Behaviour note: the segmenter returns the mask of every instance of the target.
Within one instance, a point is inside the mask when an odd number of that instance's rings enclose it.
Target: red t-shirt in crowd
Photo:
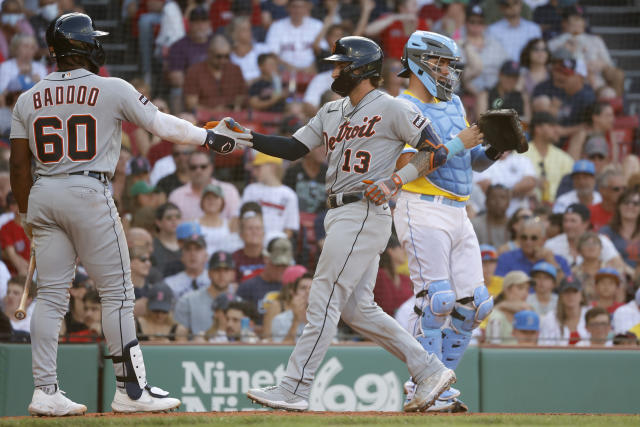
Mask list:
[[[17,253],[23,258],[28,261],[30,257],[30,242],[22,227],[15,222],[15,220],[11,220],[0,228],[0,245],[3,250],[12,245]],[[16,274],[17,272],[11,263],[7,263],[8,268],[12,274]]]
[[[624,303],[618,302],[614,302],[613,304],[607,307],[606,308],[609,314],[613,314],[617,308],[618,308],[623,305],[624,305]],[[596,301],[593,301],[591,304],[592,307],[596,307],[597,305]]]
[[[235,264],[238,284],[261,273],[264,268],[264,259],[262,255],[255,257],[250,257],[245,254],[241,248],[232,254],[232,258]]]
[[[591,223],[596,233],[600,228],[609,223],[614,213],[606,210],[602,207],[602,203],[597,203],[599,204],[588,206],[591,213]]]
[[[374,290],[374,301],[382,308],[384,312],[393,317],[396,310],[413,295],[413,285],[410,278],[404,274],[399,274],[400,279],[400,283],[397,288],[390,275],[384,269],[379,269]]]
[[[400,59],[403,54],[404,47],[411,33],[406,35],[402,21],[398,20],[395,21],[382,32],[380,37],[383,47],[385,58],[395,58]],[[429,28],[428,22],[424,19],[418,17],[418,22],[416,30],[428,30]]]

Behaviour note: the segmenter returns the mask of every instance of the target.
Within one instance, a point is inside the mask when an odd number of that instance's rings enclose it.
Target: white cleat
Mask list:
[[[59,416],[84,415],[87,410],[86,406],[72,401],[64,395],[64,392],[58,389],[54,394],[49,395],[40,389],[36,388],[33,394],[32,400],[28,408],[29,414],[37,416]]]
[[[456,381],[455,371],[445,368],[424,379],[419,383],[417,385],[413,399],[411,401],[404,405],[404,412],[410,412],[424,411],[428,408],[433,405],[437,398],[445,391]]]
[[[254,402],[275,409],[283,409],[289,411],[304,411],[308,409],[309,405],[308,401],[286,390],[279,386],[272,386],[263,388],[249,389],[247,393],[248,398]]]
[[[182,402],[178,399],[169,397],[156,397],[151,394],[169,394],[155,387],[142,390],[142,394],[138,400],[131,399],[125,391],[116,390],[114,399],[111,405],[113,411],[117,413],[152,412],[167,412],[178,408]]]

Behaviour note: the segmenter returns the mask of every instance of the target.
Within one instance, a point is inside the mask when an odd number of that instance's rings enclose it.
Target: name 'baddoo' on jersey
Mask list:
[[[73,104],[95,106],[99,96],[99,89],[96,87],[89,87],[85,85],[69,85],[63,86],[47,87],[32,93],[33,108],[37,110],[44,107]]]

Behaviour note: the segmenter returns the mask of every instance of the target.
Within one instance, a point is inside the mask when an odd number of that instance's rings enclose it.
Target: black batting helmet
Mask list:
[[[50,56],[54,58],[60,58],[75,55],[86,57],[90,63],[90,71],[97,73],[99,69],[105,62],[105,54],[101,43],[97,38],[110,34],[107,32],[95,30],[92,20],[88,15],[80,13],[68,13],[59,17],[49,25],[46,35],[47,44],[49,48]]]
[[[338,78],[336,78],[331,86],[332,90],[342,96],[347,96],[356,85],[364,79],[381,76],[383,56],[381,48],[373,41],[365,37],[353,36],[349,36],[338,39],[333,49],[333,54],[325,59],[325,61],[336,62],[346,62],[350,63],[341,72]],[[360,70],[360,74],[354,74],[354,70]]]

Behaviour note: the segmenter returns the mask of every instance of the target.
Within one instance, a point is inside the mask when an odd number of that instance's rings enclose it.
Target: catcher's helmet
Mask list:
[[[397,76],[404,77],[409,77],[411,73],[415,74],[420,80],[431,95],[443,101],[449,101],[458,83],[462,66],[460,60],[460,52],[456,43],[450,38],[440,34],[426,31],[415,31],[410,37],[405,46],[402,61],[403,69]],[[430,58],[445,59],[450,60],[448,68],[449,73],[445,75],[440,72],[441,64],[431,64],[427,62]]]
[[[105,36],[109,34],[108,32],[100,31],[95,30],[92,20],[88,15],[80,13],[68,13],[59,17],[49,25],[46,35],[47,43],[51,58],[60,58],[73,55],[85,56],[90,61],[90,71],[97,73],[99,69],[105,62],[105,54],[102,46],[97,37]]]
[[[333,54],[325,59],[325,61],[336,62],[348,62],[350,64],[343,68],[339,76],[334,81],[331,87],[333,91],[342,96],[347,96],[356,85],[364,79],[380,76],[382,68],[383,53],[380,47],[373,41],[365,37],[353,36],[349,36],[338,39],[333,49]],[[360,74],[354,74],[354,70],[360,70]]]

